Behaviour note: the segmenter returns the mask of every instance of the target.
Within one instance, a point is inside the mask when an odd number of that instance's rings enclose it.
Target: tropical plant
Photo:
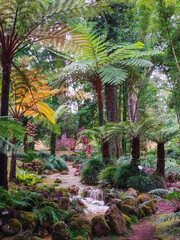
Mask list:
[[[157,144],[157,163],[156,172],[161,175],[164,176],[165,172],[165,143],[166,143],[171,140],[174,136],[178,134],[179,130],[179,128],[175,127],[171,127],[173,128],[165,128],[161,130],[153,130],[155,131],[151,132],[148,134],[148,138],[152,141],[156,142]]]
[[[147,176],[143,176],[139,175],[140,176],[133,176],[128,179],[127,183],[127,187],[131,187],[141,192],[146,192],[151,190],[155,188],[154,182]]]
[[[104,184],[112,184],[110,185],[114,186],[114,176],[117,169],[117,166],[109,166],[107,167],[101,171],[98,177],[101,183]]]
[[[22,170],[20,170],[17,175],[17,181],[26,186],[32,186],[38,183],[42,182],[42,181],[38,175],[30,173],[26,171]]]
[[[10,77],[12,64],[15,67],[14,58],[19,52],[35,43],[40,42],[49,46],[53,45],[59,49],[64,49],[68,50],[73,48],[73,52],[77,52],[88,40],[83,34],[72,33],[75,28],[71,27],[67,24],[63,23],[62,19],[66,20],[69,15],[79,18],[80,16],[95,15],[99,12],[107,9],[107,3],[93,2],[89,3],[83,0],[81,1],[71,1],[57,0],[52,2],[41,0],[21,1],[23,0],[7,0],[9,1],[0,0],[0,11],[1,15],[0,24],[0,57],[2,68],[2,81],[1,104],[1,116],[8,116],[9,94],[11,79]],[[0,154],[1,166],[1,171],[0,186],[4,186],[7,190],[8,187],[7,180],[7,156],[4,154]]]
[[[67,164],[61,157],[52,155],[53,156],[51,156],[47,159],[43,159],[45,166],[46,169],[53,171],[57,171],[68,170],[68,166]]]

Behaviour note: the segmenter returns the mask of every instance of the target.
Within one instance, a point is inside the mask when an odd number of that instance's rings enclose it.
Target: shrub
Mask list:
[[[119,160],[117,160],[120,165],[125,165],[129,164],[131,160],[131,156],[122,156],[117,159]]]
[[[67,164],[62,158],[58,156],[53,156],[53,155],[49,157],[47,161],[43,161],[45,162],[45,168],[52,171],[58,170],[59,171],[64,170],[68,170],[68,168]]]
[[[98,176],[99,172],[98,172],[92,168],[87,167],[83,169],[81,175],[82,173],[81,178],[81,180],[84,181],[88,184],[97,184],[98,180]]]
[[[50,156],[50,154],[48,152],[40,151],[36,154],[37,158],[38,158],[47,160]]]
[[[114,177],[117,167],[118,166],[109,166],[107,167],[100,172],[99,176],[99,180],[103,182],[104,183],[108,183],[112,185],[114,185]]]
[[[165,188],[165,182],[163,178],[156,173],[154,173],[150,175],[149,178],[153,181],[155,188]]]
[[[38,175],[27,172],[28,171],[21,170],[17,175],[17,180],[21,183],[26,186],[31,186],[36,184],[42,182],[41,178]]]
[[[146,192],[151,190],[155,188],[155,186],[152,180],[148,177],[143,176],[139,175],[140,176],[133,176],[128,179],[127,183],[127,187],[131,187],[141,192]]]
[[[130,165],[119,166],[117,167],[114,177],[114,182],[118,187],[125,188],[127,184],[128,179],[132,176],[138,176],[140,172],[139,171],[138,167],[134,166],[133,166],[129,164]]]
[[[91,158],[86,162],[85,167],[91,168],[98,172],[100,172],[103,167],[103,161],[101,156],[97,155]]]
[[[24,157],[24,162],[28,163],[33,161],[36,157],[36,151],[30,150],[26,153],[25,159]]]

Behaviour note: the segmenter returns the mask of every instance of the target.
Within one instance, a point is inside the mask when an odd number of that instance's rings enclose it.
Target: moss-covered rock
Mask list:
[[[130,215],[134,215],[138,217],[139,219],[140,215],[140,212],[138,208],[125,204],[123,204],[122,206],[121,204],[121,209],[123,213],[129,216]]]
[[[87,234],[91,234],[91,223],[86,217],[79,215],[75,215],[77,216],[73,216],[70,220],[69,226],[71,230],[78,230],[86,232]]]
[[[142,207],[142,209],[145,215],[151,215],[152,213],[152,212],[151,208],[145,205]]]
[[[32,233],[33,232],[27,231],[23,232],[20,232],[17,236],[16,234],[15,238],[12,239],[14,240],[36,240]]]
[[[140,191],[138,191],[133,188],[128,188],[128,189],[125,193],[124,197],[132,196],[136,198],[138,196],[139,192]]]
[[[40,237],[46,237],[48,235],[48,231],[45,229],[47,228],[39,227],[36,229],[36,232],[39,238]]]
[[[122,205],[126,204],[127,205],[137,208],[138,206],[138,200],[137,199],[129,198],[124,200],[123,200],[121,204]]]
[[[17,219],[21,222],[22,225],[24,230],[28,230],[32,232],[33,232],[36,226],[36,222],[35,215],[31,212],[23,211],[19,211],[17,215]]]
[[[131,229],[131,218],[127,216],[127,215],[122,213],[122,215],[126,223],[126,227],[129,229]]]
[[[69,197],[61,197],[58,203],[59,204],[59,208],[66,211],[70,209],[70,201]]]
[[[8,236],[13,235],[19,233],[22,229],[23,228],[22,225],[18,219],[13,218],[11,219],[10,219],[8,223],[3,226],[2,227],[1,229],[4,234]]]
[[[121,212],[117,206],[113,204],[113,206],[112,204],[106,212],[105,215],[105,219],[107,223],[110,228],[112,233],[118,235],[118,236],[123,235],[126,233],[126,223],[123,217]]]
[[[78,236],[74,239],[77,240],[85,240],[87,239],[81,236]]]
[[[67,240],[69,239],[69,235],[67,231],[66,232],[66,227],[67,227],[65,223],[61,221],[58,222],[53,225],[52,225],[51,229],[52,235],[52,240],[61,240],[59,239]]]
[[[61,192],[63,197],[69,197],[68,189],[66,188],[56,188],[55,192],[56,191],[57,192]]]
[[[142,195],[139,195],[137,199],[139,204],[141,204],[145,202],[149,201],[153,198],[149,195],[145,194],[140,194]],[[157,203],[154,201],[152,201],[148,203],[147,202],[146,206],[150,207],[153,214],[154,213],[155,213],[157,209]]]
[[[91,221],[92,227],[92,234],[95,236],[101,237],[102,236],[107,236],[111,235],[111,230],[109,226],[107,224],[105,220],[102,216],[96,216],[94,217],[93,217]]]

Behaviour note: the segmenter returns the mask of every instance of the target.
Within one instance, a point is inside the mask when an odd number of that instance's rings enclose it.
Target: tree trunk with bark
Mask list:
[[[100,79],[96,79],[96,81],[93,81],[93,85],[96,91],[98,103],[99,117],[99,126],[103,126],[104,121],[103,120],[103,101],[102,88],[102,86],[103,88],[102,83]],[[104,139],[102,139],[102,152],[103,158],[106,162],[109,161],[110,157],[109,145],[108,141],[104,141]]]
[[[156,171],[159,175],[164,176],[165,174],[165,152],[164,143],[159,143],[158,141],[157,148],[157,166]]]
[[[106,106],[107,122],[117,122],[119,121],[118,112],[117,93],[117,86],[111,84],[107,84],[106,82],[105,87],[105,96]],[[110,152],[112,156],[116,156],[116,158],[119,158],[120,153],[119,155],[120,150],[118,140],[118,136],[113,136],[109,141],[110,148]]]
[[[52,131],[51,135],[50,148],[51,155],[54,155],[55,157],[56,153],[55,150],[56,152],[56,133],[53,133]]]
[[[132,157],[131,164],[135,166],[138,166],[140,163],[140,159],[139,161],[140,155],[140,141],[139,137],[133,137],[131,143],[132,149],[132,153],[131,151]]]
[[[9,97],[10,81],[11,64],[10,61],[5,61],[4,58],[1,62],[2,66],[2,80],[1,99],[1,116],[8,116]],[[7,170],[7,164],[8,160],[7,153],[7,148],[6,144],[3,143],[3,148],[4,151],[0,153],[0,186],[2,186],[6,189],[8,189],[8,185]]]
[[[13,152],[12,151],[11,162],[10,174],[9,179],[11,181],[16,182],[16,154]],[[12,144],[16,144],[17,143],[17,139],[15,138],[12,139]]]

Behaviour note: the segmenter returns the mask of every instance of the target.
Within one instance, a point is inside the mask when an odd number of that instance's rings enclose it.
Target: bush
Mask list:
[[[68,168],[67,163],[60,157],[58,156],[54,157],[56,156],[51,156],[48,158],[49,159],[45,161],[45,169],[47,169],[53,171],[57,170],[59,171],[64,170],[68,170]]]
[[[131,156],[123,156],[119,157],[117,161],[118,161],[119,165],[128,165],[131,161]]]
[[[86,162],[85,167],[91,168],[98,172],[100,172],[103,167],[103,161],[101,156],[97,155],[91,158]]]
[[[156,173],[154,173],[150,175],[149,178],[153,181],[155,188],[165,188],[165,182],[163,178]]]
[[[131,187],[141,192],[147,192],[155,188],[155,186],[152,180],[148,177],[143,176],[139,175],[140,176],[133,176],[128,179],[127,183],[127,187]]]
[[[27,163],[32,162],[36,157],[36,151],[30,150],[25,154],[27,154],[24,159],[24,162]]]
[[[22,171],[24,170],[20,171],[19,172],[17,175],[17,180],[22,184],[26,186],[31,186],[36,184],[42,182],[41,178],[39,177],[38,176],[38,175],[30,173],[26,171]]]
[[[81,178],[81,180],[87,182],[85,183],[90,184],[94,185],[92,184],[97,184],[98,180],[98,176],[99,172],[98,172],[92,168],[87,167],[83,169],[81,175],[82,173]]]
[[[119,186],[117,187],[125,188],[127,184],[128,179],[133,176],[138,176],[140,173],[139,169],[137,168],[139,167],[133,166],[129,164],[130,165],[119,166],[117,167],[114,177],[114,181],[115,185]]]
[[[113,187],[114,185],[114,176],[117,169],[117,166],[109,166],[107,167],[101,171],[98,177],[100,181],[102,181],[104,183],[108,183],[112,185]]]
[[[48,160],[48,159],[50,156],[50,154],[48,152],[40,151],[38,153],[37,151],[37,155],[36,153],[37,158]]]

